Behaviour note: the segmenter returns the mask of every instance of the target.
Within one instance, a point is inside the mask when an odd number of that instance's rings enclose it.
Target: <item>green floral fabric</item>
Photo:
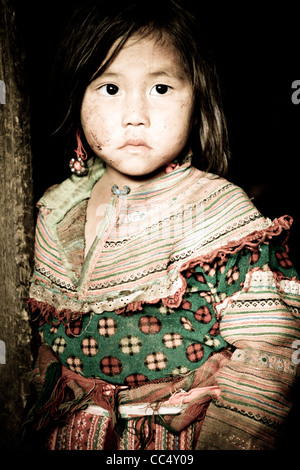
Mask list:
[[[242,289],[248,271],[256,267],[264,269],[268,267],[274,271],[279,271],[282,275],[290,277],[296,275],[284,249],[273,243],[265,243],[252,250],[246,248],[232,255],[222,254],[211,263],[201,263],[194,268],[183,273],[187,281],[187,288],[181,304],[177,309],[166,308],[161,302],[154,304],[144,304],[141,311],[119,313],[106,311],[101,314],[91,314],[65,325],[50,317],[47,322],[43,321],[40,327],[44,340],[51,346],[63,365],[75,372],[86,377],[96,377],[115,384],[140,385],[148,381],[170,376],[183,375],[201,366],[210,355],[226,347],[230,347],[220,335],[219,326],[220,319],[217,315],[215,305]]]

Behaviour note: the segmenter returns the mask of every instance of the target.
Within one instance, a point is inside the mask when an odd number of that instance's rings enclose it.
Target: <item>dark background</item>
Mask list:
[[[214,2],[209,4],[199,1],[185,1],[187,5],[196,12],[215,57],[222,87],[224,107],[228,121],[231,155],[231,161],[228,179],[245,189],[258,208],[267,217],[276,218],[289,213],[294,219],[290,239],[290,256],[296,268],[300,271],[300,259],[298,245],[300,226],[298,203],[300,141],[299,136],[300,106],[292,103],[292,82],[300,80],[299,33],[300,8],[296,2],[275,2],[271,4],[264,2],[222,2],[222,7]],[[62,154],[49,137],[53,115],[52,105],[49,92],[54,85],[49,79],[49,68],[52,64],[54,51],[59,45],[59,34],[79,1],[65,0],[46,0],[42,1],[24,0],[19,2],[18,20],[25,53],[26,79],[31,101],[32,144],[34,164],[34,191],[36,202],[48,186],[61,181],[69,176],[68,161],[62,158]]]

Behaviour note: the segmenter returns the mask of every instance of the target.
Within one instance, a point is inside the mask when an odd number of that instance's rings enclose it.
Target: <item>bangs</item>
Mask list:
[[[151,23],[125,35],[122,37],[117,39],[109,51],[103,63],[100,64],[98,68],[89,80],[89,84],[103,74],[129,40],[133,41],[133,44],[141,40],[146,39],[154,40],[157,45],[164,48],[170,48],[177,56],[182,68],[183,73],[188,76],[192,84],[194,83],[194,66],[188,63],[184,49],[185,49],[182,44],[178,44],[177,38],[174,38],[171,32],[166,27],[159,27],[155,24]]]

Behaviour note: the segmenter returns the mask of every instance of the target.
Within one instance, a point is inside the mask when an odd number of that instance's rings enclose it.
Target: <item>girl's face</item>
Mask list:
[[[81,121],[85,136],[91,148],[106,164],[106,168],[131,177],[147,175],[155,171],[164,169],[165,165],[177,157],[186,145],[190,133],[194,102],[192,85],[177,52],[170,46],[149,37],[143,38],[131,37],[102,75],[95,79],[86,89],[81,108]]]

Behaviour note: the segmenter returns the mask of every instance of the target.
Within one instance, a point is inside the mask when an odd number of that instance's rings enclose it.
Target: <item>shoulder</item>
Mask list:
[[[236,211],[237,209],[244,210],[246,209],[258,211],[255,206],[246,193],[244,189],[224,178],[214,174],[200,171],[195,169],[195,176],[196,176],[194,188],[200,202],[205,206],[210,207],[214,205],[215,210],[218,206],[223,211],[227,209]]]
[[[87,176],[79,176],[73,175],[59,184],[54,185],[47,189],[36,205],[41,212],[51,213],[55,217],[60,217],[77,204],[83,200],[90,197],[91,192],[94,185],[104,173],[104,167],[100,159],[96,161],[91,161],[87,164],[89,170]]]
[[[185,235],[188,241],[187,245],[197,244],[198,256],[195,257],[196,250],[192,250],[192,257],[196,259],[212,259],[220,253],[234,253],[241,250],[244,246],[255,247],[265,242],[269,243],[271,239],[289,230],[292,220],[288,215],[272,220],[262,215],[242,188],[221,177],[211,174],[197,171],[197,177],[194,183],[193,196],[193,203],[196,207],[191,224],[187,229]]]
[[[264,216],[253,203],[243,189],[226,179],[210,173],[204,173],[197,170],[197,178],[195,182],[193,199],[197,205],[197,225],[206,238],[226,244],[234,242],[257,232],[261,232],[272,226],[272,220]]]

